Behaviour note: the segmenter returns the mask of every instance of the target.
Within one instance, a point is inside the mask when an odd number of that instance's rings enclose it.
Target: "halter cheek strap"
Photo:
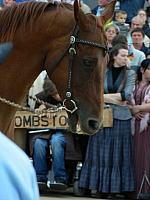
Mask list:
[[[81,39],[78,38],[79,27],[76,25],[72,36],[70,38],[70,46],[68,51],[69,53],[69,58],[68,75],[68,83],[67,88],[66,97],[63,102],[63,106],[67,112],[73,114],[78,108],[75,101],[72,98],[72,88],[71,90],[72,73],[73,61],[76,54],[77,54],[76,49],[76,44],[81,44],[88,45],[92,47],[101,48],[104,50],[105,56],[108,51],[107,45],[99,44],[95,42],[91,41],[89,41]]]
[[[71,82],[72,78],[72,70],[74,57],[77,53],[76,52],[75,45],[76,47],[75,42],[75,36],[71,36],[70,39],[70,46],[68,51],[69,53],[69,59],[68,74],[68,83],[67,88],[66,97],[63,102],[63,106],[67,112],[71,113],[72,115],[78,108],[75,102],[72,98]],[[73,33],[77,35],[77,32]]]

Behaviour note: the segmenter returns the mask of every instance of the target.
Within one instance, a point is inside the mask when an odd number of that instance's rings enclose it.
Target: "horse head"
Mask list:
[[[68,111],[70,128],[72,132],[76,132],[76,126],[79,121],[79,123],[82,131],[89,134],[93,134],[97,132],[102,125],[103,117],[103,81],[104,69],[106,60],[106,56],[107,46],[105,33],[103,27],[104,25],[113,15],[114,8],[116,1],[113,0],[112,2],[108,4],[102,16],[98,17],[91,14],[85,15],[79,7],[77,0],[75,0],[74,5],[74,13],[75,25],[73,30],[70,36],[70,42],[68,50],[64,54],[64,58],[61,63],[60,61],[61,67],[57,67],[57,70],[54,71],[51,77],[56,84],[58,91],[64,99],[64,105]],[[65,71],[64,79],[63,77],[61,84],[59,79],[57,83],[56,72],[61,74],[62,77]],[[61,86],[65,83],[65,87]]]
[[[72,131],[76,132],[76,125],[79,121],[82,130],[87,133],[94,134],[99,128],[102,122],[103,94],[103,79],[105,59],[106,49],[106,37],[103,28],[104,23],[110,18],[112,18],[115,1],[114,0],[109,4],[101,17],[97,17],[91,14],[85,15],[79,7],[77,0],[75,0],[74,7],[68,4],[62,4],[38,2],[33,1],[20,4],[15,4],[12,6],[2,10],[0,13],[0,27],[1,31],[0,38],[0,42],[11,42],[13,45],[13,49],[6,58],[4,63],[0,64],[0,96],[12,102],[20,104],[33,82],[41,71],[46,69],[50,77],[56,85],[59,93],[64,99],[64,104],[69,115],[69,123]],[[16,108],[4,102],[0,102],[0,129],[8,135],[9,131],[8,130],[14,116]],[[21,72],[19,76],[17,72]]]

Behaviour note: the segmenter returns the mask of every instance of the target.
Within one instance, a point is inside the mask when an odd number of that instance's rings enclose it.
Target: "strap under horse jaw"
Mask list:
[[[108,50],[107,45],[100,44],[93,41],[90,41],[77,38],[79,29],[80,28],[76,25],[74,29],[73,35],[71,35],[70,40],[69,53],[69,58],[68,75],[68,83],[67,88],[66,97],[63,102],[63,106],[65,110],[71,114],[73,114],[78,108],[75,101],[72,98],[71,82],[72,78],[72,69],[74,57],[77,54],[76,49],[76,44],[80,43],[81,44],[88,45],[93,47],[100,48],[104,49],[104,54],[105,56],[108,52]],[[67,104],[68,102],[71,108],[71,110],[67,105]]]

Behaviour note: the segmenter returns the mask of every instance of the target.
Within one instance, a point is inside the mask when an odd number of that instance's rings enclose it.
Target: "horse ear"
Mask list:
[[[76,22],[78,22],[79,16],[79,5],[78,0],[75,0],[74,3],[74,15]]]
[[[74,3],[74,16],[77,24],[83,28],[83,29],[87,29],[88,31],[89,22],[90,24],[89,19],[80,8],[80,4],[79,4],[78,0],[75,0]]]
[[[101,27],[101,23],[102,24],[104,25],[107,21],[112,19],[114,12],[116,1],[117,0],[112,0],[111,2],[107,4],[104,11],[101,16],[98,17],[98,22]]]

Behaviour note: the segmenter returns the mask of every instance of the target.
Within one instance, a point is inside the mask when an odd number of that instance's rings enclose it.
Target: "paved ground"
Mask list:
[[[82,197],[76,197],[73,195],[73,191],[72,188],[70,188],[65,191],[48,191],[48,190],[43,193],[41,193],[41,197],[40,200],[57,200],[66,199],[70,200],[68,199],[73,200],[83,200],[92,199],[94,198]]]
[[[91,200],[89,199],[94,200],[94,198],[80,197],[66,196],[67,195],[63,196],[60,196],[55,195],[51,196],[43,196],[39,199],[42,200],[59,200],[64,199],[62,200],[66,199],[70,200],[68,199],[73,200],[88,200],[86,199]]]
[[[89,199],[94,200],[94,198],[86,197],[78,197],[74,196],[73,192],[73,188],[71,187],[70,186],[67,190],[63,191],[53,191],[55,190],[51,191],[53,190],[50,191],[49,189],[41,188],[45,191],[41,193],[41,196],[40,200],[59,200],[63,199],[64,200],[64,199],[77,200],[88,200],[86,199],[91,200]]]
[[[54,192],[50,191],[52,192],[46,192],[48,193],[41,194],[41,196],[40,200],[62,200],[60,199],[64,200],[66,199],[70,200],[68,199],[73,200],[88,200],[86,199],[90,200],[94,200],[94,198],[86,197],[76,197],[74,196],[72,191],[70,190],[71,191],[61,192]]]
[[[86,200],[88,199],[91,200],[89,199],[93,200],[93,198],[83,197],[76,197],[71,194],[55,194],[57,193],[53,194],[55,193],[49,193],[51,194],[46,194],[41,196],[40,200],[59,200],[64,199],[62,200],[66,199],[70,200],[68,199],[73,200]]]

